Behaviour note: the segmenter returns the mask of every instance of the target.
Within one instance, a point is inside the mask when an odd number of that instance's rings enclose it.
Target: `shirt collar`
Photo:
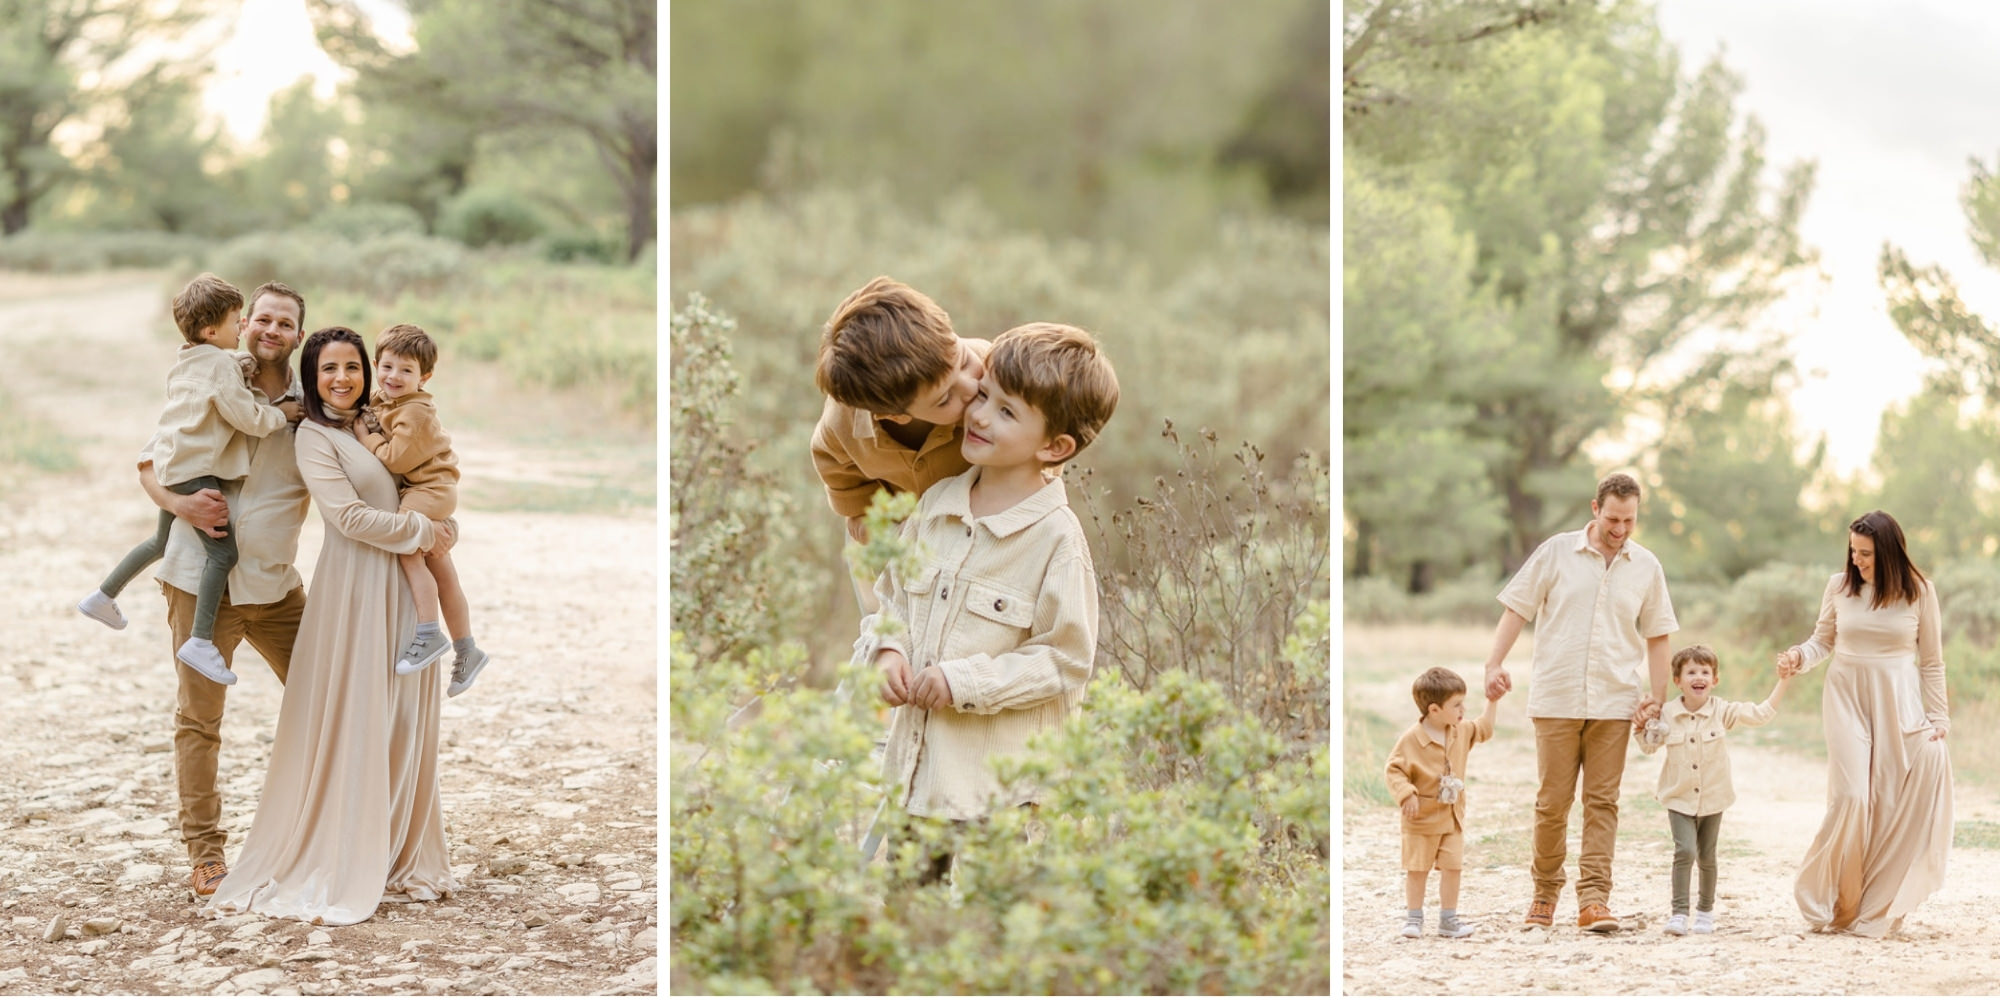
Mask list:
[[[1440,739],[1433,735],[1430,729],[1420,721],[1417,727],[1421,741],[1443,747],[1448,746],[1451,731],[1451,727],[1447,727],[1445,731],[1445,738]]]
[[[971,515],[969,497],[971,485],[981,470],[976,465],[972,470],[945,481],[933,508],[934,516],[955,516],[969,523],[983,524],[995,537],[1006,537],[1028,527],[1055,510],[1067,507],[1066,487],[1060,476],[1048,482],[1039,490],[1004,511],[979,519]]]
[[[1692,710],[1687,708],[1682,698],[1675,698],[1671,703],[1674,712],[1678,717],[1697,718],[1707,718],[1712,714],[1717,702],[1716,696],[1712,692],[1699,710]]]
[[[1589,521],[1580,532],[1576,551],[1594,553],[1601,559],[1604,555],[1591,541],[1589,535]],[[1632,559],[1633,540],[1628,537],[1625,543],[1619,550],[1618,557],[1627,561]]]

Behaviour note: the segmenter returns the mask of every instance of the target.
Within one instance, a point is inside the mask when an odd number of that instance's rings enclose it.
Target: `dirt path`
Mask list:
[[[174,343],[157,332],[164,300],[154,275],[104,275],[62,279],[0,274],[0,399],[14,415],[35,414],[74,447],[82,468],[59,475],[0,465],[0,727],[0,993],[540,994],[656,993],[656,526],[650,509],[606,515],[483,508],[469,489],[455,556],[470,593],[477,636],[496,658],[472,691],[445,704],[440,755],[452,866],[465,890],[449,901],[385,906],[362,925],[324,929],[245,917],[214,921],[196,917],[185,886],[186,855],[174,828],[177,805],[170,747],[175,686],[163,605],[149,579],[136,582],[121,602],[132,625],[117,633],[81,618],[70,607],[154,521],[130,465],[154,418]],[[255,808],[283,690],[246,645],[222,732],[224,818],[233,859]],[[555,445],[466,427],[454,432],[467,482],[499,493],[517,477],[545,498],[552,487],[529,478],[556,463]],[[299,567],[309,578],[322,534],[316,512],[301,543]],[[640,458],[595,455],[603,464],[651,462]],[[68,930],[44,940],[56,920]]]
[[[1517,689],[1503,701],[1496,739],[1475,749],[1468,766],[1469,839],[1460,911],[1482,925],[1473,937],[1452,942],[1435,937],[1435,878],[1427,898],[1427,936],[1413,941],[1397,936],[1403,907],[1397,817],[1394,808],[1349,800],[1345,805],[1343,853],[1343,992],[1351,994],[1769,994],[1802,995],[1991,993],[2000,989],[2000,922],[1990,887],[2000,880],[2000,851],[1960,847],[1949,855],[1949,883],[1909,917],[1901,933],[1884,941],[1808,933],[1793,903],[1792,880],[1823,813],[1825,764],[1743,728],[1729,736],[1738,803],[1726,813],[1721,832],[1716,934],[1675,938],[1662,933],[1670,890],[1671,846],[1662,809],[1652,796],[1659,761],[1632,750],[1625,773],[1611,906],[1629,929],[1606,937],[1576,930],[1574,893],[1577,823],[1571,823],[1569,877],[1553,931],[1520,929],[1530,887],[1527,840],[1535,790],[1532,728],[1524,713],[1527,640],[1509,658]],[[1408,681],[1425,664],[1443,664],[1478,678],[1490,632],[1472,629],[1350,629],[1346,630],[1347,703],[1372,709],[1400,729],[1411,716]],[[1960,781],[1953,792],[1958,823],[2000,818],[1994,796]],[[1782,703],[1780,712],[1817,714],[1818,706],[1800,701]],[[1724,675],[1724,696],[1746,697]]]

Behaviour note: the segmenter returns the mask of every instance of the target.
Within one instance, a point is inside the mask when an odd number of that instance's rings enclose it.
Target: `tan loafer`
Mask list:
[[[1604,904],[1586,904],[1579,909],[1578,926],[1584,930],[1601,933],[1613,932],[1621,929],[1618,920]]]
[[[1554,903],[1549,901],[1533,900],[1524,919],[1524,924],[1530,926],[1551,927],[1553,923],[1554,909]]]
[[[206,862],[194,866],[188,882],[197,896],[211,896],[227,873],[226,865],[222,862]]]

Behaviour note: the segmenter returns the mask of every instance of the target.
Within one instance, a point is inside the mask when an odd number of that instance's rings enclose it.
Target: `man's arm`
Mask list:
[[[1486,697],[1490,700],[1496,700],[1511,690],[1511,679],[1503,664],[1505,659],[1526,623],[1526,619],[1512,608],[1505,609],[1496,627],[1493,643],[1485,665]]]
[[[152,463],[146,460],[138,466],[139,479],[144,490],[156,505],[212,537],[219,538],[226,537],[228,532],[222,529],[228,522],[229,511],[224,496],[216,489],[204,489],[192,494],[182,495],[169,490],[158,482]]]
[[[1633,720],[1635,726],[1643,726],[1645,722],[1657,716],[1659,709],[1664,703],[1671,674],[1670,665],[1670,634],[1646,638],[1646,652],[1650,685],[1648,698],[1635,709]]]

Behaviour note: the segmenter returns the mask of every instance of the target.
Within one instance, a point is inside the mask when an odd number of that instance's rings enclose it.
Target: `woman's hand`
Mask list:
[[[1780,678],[1789,678],[1795,676],[1802,668],[1803,655],[1796,646],[1777,654],[1774,661]]]
[[[1930,738],[1931,741],[1941,741],[1945,740],[1948,734],[1948,726],[1933,726]]]
[[[435,540],[431,548],[425,551],[425,555],[440,555],[448,552],[455,542],[455,535],[449,522],[432,519],[431,523],[434,533]]]

